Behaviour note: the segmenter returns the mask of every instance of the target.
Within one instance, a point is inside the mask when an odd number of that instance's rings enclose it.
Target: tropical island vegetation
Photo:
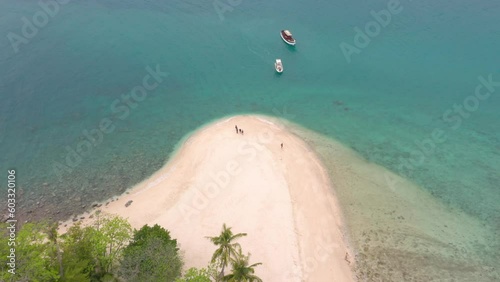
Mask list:
[[[70,227],[65,234],[59,235],[57,224],[40,222],[36,223],[25,223],[17,232],[14,246],[0,243],[1,265],[0,281],[53,282],[68,282],[103,281],[107,282],[132,281],[213,282],[258,282],[263,281],[255,273],[255,268],[261,263],[249,264],[250,254],[244,254],[237,239],[247,235],[246,233],[233,234],[231,228],[223,224],[221,232],[218,236],[205,237],[215,245],[216,249],[206,268],[189,268],[182,274],[184,262],[176,239],[172,238],[169,231],[158,225],[151,226],[145,225],[138,230],[134,230],[128,221],[120,217],[97,213],[93,225],[85,226],[77,223]],[[8,272],[10,247],[15,247],[15,274]],[[2,223],[2,238],[6,241],[9,235],[5,223]]]

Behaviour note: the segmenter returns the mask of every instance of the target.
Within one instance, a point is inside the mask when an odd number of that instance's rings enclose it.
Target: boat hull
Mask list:
[[[275,67],[276,72],[280,74],[282,73],[284,69],[283,66],[283,65],[280,59],[277,59],[274,65]]]
[[[284,38],[283,34],[280,32],[280,35],[283,41],[289,45],[294,46],[295,46],[296,43],[295,40],[293,42],[289,41],[288,40]]]

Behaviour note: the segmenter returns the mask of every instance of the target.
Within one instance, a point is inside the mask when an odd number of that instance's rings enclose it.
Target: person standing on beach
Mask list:
[[[283,149],[283,143],[281,143],[281,149]]]
[[[238,129],[237,125],[235,125],[236,132],[238,135]]]

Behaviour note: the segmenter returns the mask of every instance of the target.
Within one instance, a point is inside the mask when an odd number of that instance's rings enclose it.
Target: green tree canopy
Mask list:
[[[207,270],[203,269],[189,268],[183,278],[179,278],[175,281],[178,282],[211,282],[210,277],[206,271]]]
[[[156,238],[161,240],[165,244],[169,244],[178,250],[177,247],[177,240],[171,238],[170,232],[157,224],[152,227],[148,226],[149,225],[145,225],[140,229],[134,231],[133,239],[129,246],[130,247],[140,246],[145,244],[148,239],[152,238]]]
[[[139,230],[135,231],[133,240],[125,249],[119,272],[121,278],[127,281],[173,281],[180,276],[183,264],[181,256],[178,252],[177,241],[171,238],[169,232],[165,229],[157,225],[150,227],[146,225]]]
[[[0,224],[1,230],[1,237],[3,242],[0,246],[0,257],[1,266],[0,281],[14,281],[19,282],[55,281],[59,278],[58,273],[58,266],[57,259],[53,256],[55,253],[55,246],[48,236],[48,225],[44,223],[27,223],[23,225],[16,235],[14,243],[8,244],[9,234],[8,230],[9,224],[3,223]],[[8,272],[9,268],[7,264],[10,260],[9,256],[11,255],[10,248],[15,249],[15,274]]]
[[[83,227],[78,223],[71,227],[66,234],[62,236],[64,242],[62,248],[63,250],[62,261],[64,269],[64,274],[61,281],[101,281],[106,277],[112,277],[119,262],[122,256],[122,252],[131,239],[132,229],[130,225],[125,219],[115,216],[104,216],[98,218],[93,226]]]

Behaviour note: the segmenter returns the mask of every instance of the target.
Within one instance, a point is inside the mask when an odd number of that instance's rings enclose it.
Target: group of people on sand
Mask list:
[[[237,134],[240,133],[243,135],[244,133],[244,131],[240,128],[237,127],[237,125],[235,125],[235,129]]]
[[[237,134],[241,133],[243,136],[244,132],[244,131],[236,125],[235,126],[235,130]],[[281,143],[281,149],[283,149],[283,143]]]

